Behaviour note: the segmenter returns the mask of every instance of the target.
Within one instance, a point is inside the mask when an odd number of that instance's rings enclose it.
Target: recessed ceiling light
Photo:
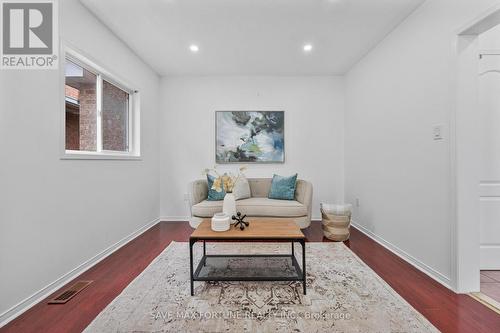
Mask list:
[[[305,44],[303,47],[304,52],[311,52],[313,48],[312,44]]]
[[[193,44],[189,46],[190,51],[194,53],[198,52],[199,50],[199,49],[198,45]]]

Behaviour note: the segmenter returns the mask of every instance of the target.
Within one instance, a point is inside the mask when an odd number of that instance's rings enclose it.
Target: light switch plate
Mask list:
[[[442,140],[444,139],[443,134],[443,125],[436,125],[434,126],[433,127],[433,140]]]

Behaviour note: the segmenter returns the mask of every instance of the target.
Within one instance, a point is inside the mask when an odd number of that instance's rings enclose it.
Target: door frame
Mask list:
[[[478,292],[480,288],[480,231],[479,227],[480,195],[480,172],[482,164],[482,157],[479,149],[481,129],[479,114],[473,111],[479,108],[478,93],[478,80],[479,54],[478,35],[500,24],[500,5],[497,5],[458,29],[453,39],[453,52],[456,69],[452,87],[455,104],[450,121],[451,167],[451,199],[452,233],[452,259],[452,281],[454,289],[459,293]]]

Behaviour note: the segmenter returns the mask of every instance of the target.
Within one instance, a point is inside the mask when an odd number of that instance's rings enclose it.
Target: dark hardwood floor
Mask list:
[[[158,255],[173,241],[187,241],[192,230],[186,222],[161,222],[77,278],[95,282],[64,305],[48,305],[44,300],[2,328],[0,332],[80,332]],[[442,332],[500,332],[500,316],[467,295],[458,295],[444,287],[355,229],[352,229],[351,240],[345,243],[354,252],[415,308],[431,321]],[[320,222],[313,222],[312,226],[304,231],[309,241],[329,241],[323,238]]]

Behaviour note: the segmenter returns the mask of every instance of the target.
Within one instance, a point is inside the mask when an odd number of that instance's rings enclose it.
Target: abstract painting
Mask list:
[[[216,111],[216,163],[284,163],[284,111]]]

